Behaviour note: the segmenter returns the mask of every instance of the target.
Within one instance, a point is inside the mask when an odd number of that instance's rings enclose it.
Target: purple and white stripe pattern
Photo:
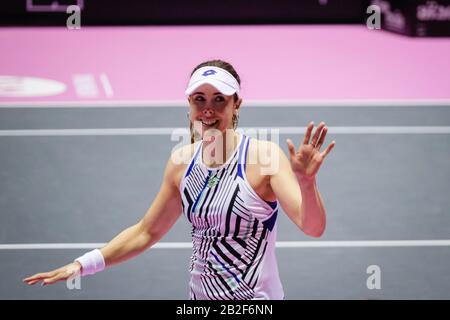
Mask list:
[[[193,251],[190,268],[191,275],[190,299],[227,300],[242,300],[264,298],[275,298],[283,296],[275,259],[276,221],[278,210],[278,202],[267,202],[261,199],[250,186],[245,175],[246,159],[250,138],[241,134],[241,140],[233,155],[224,164],[217,168],[209,168],[204,165],[201,158],[202,150],[201,141],[196,147],[195,153],[185,173],[181,186],[183,213],[192,226]]]

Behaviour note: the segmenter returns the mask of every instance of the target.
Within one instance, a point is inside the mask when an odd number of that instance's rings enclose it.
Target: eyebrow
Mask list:
[[[198,94],[204,95],[204,93],[202,92],[194,92],[193,95]],[[215,92],[214,95],[224,95],[220,92]]]

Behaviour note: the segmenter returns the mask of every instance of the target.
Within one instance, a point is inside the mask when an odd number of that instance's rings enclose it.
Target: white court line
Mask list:
[[[276,242],[276,248],[337,248],[360,247],[431,247],[450,246],[450,240],[369,240],[365,241],[280,241]],[[44,250],[53,249],[91,249],[103,247],[106,243],[37,243],[33,244],[0,244],[0,250]],[[159,249],[192,249],[192,242],[161,242],[154,245],[152,248]]]
[[[104,90],[105,94],[108,98],[112,97],[114,94],[113,90],[108,77],[107,77],[106,73],[102,73],[99,78]]]
[[[316,107],[412,107],[450,107],[450,99],[358,99],[344,100],[345,99],[328,100],[250,100],[244,99],[242,107],[288,107],[293,108]],[[82,101],[0,101],[0,108],[148,108],[163,107],[188,108],[187,100],[110,100],[84,100]]]
[[[188,128],[113,128],[101,129],[37,129],[15,130],[0,130],[0,136],[84,136],[139,135],[171,135],[178,136],[189,135]],[[450,134],[450,126],[361,126],[349,127],[328,127],[328,134]],[[236,130],[251,135],[252,131],[257,131],[253,133],[267,133],[268,136],[277,133],[270,130],[279,130],[279,134],[304,134],[307,127],[244,127]]]

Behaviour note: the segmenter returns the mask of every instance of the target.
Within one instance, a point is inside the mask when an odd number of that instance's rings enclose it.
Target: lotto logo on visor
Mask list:
[[[207,76],[212,75],[218,73],[214,70],[210,70],[212,69],[206,71],[201,75],[203,76]]]
[[[223,94],[226,95],[232,95],[235,93],[239,94],[240,89],[239,84],[235,78],[227,71],[221,68],[208,66],[197,69],[191,77],[189,82],[188,87],[185,92],[186,96],[192,94],[196,89],[205,84],[210,84]]]

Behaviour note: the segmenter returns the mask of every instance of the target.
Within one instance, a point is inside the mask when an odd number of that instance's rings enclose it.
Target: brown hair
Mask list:
[[[194,72],[200,68],[207,66],[212,66],[221,68],[229,72],[237,81],[240,86],[241,82],[239,75],[231,64],[225,61],[218,59],[214,59],[216,60],[211,60],[203,62],[194,68],[194,69],[191,73],[191,77],[194,73]],[[191,143],[194,143],[195,139],[194,140],[193,127],[192,122],[190,121]],[[233,100],[236,102],[239,98],[238,94],[236,92],[233,96]]]

